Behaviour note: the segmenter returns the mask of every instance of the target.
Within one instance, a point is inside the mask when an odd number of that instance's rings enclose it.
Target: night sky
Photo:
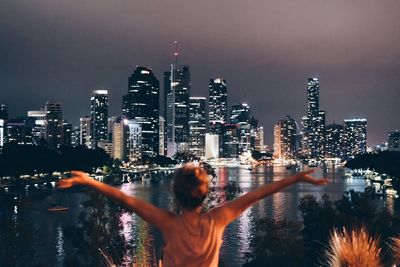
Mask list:
[[[246,102],[251,106],[252,112],[265,128],[266,142],[272,144],[273,125],[278,120],[289,114],[297,120],[306,113],[306,77],[320,77],[320,105],[327,115],[327,123],[333,122],[342,123],[344,118],[364,117],[368,119],[368,144],[375,144],[386,140],[388,131],[400,128],[400,1],[371,0],[286,0],[282,1],[248,0],[189,1],[185,0],[116,0],[112,1],[96,0],[25,0],[0,0],[0,102],[6,102],[12,116],[25,115],[27,110],[39,110],[48,99],[63,102],[65,118],[77,126],[79,117],[90,113],[90,92],[95,89],[108,89],[110,94],[110,115],[119,115],[121,111],[121,98],[127,91],[127,79],[137,65],[152,68],[162,84],[162,74],[173,61],[174,40],[179,40],[180,62],[191,66],[192,76],[192,96],[207,96],[209,78],[221,76],[227,80],[229,102]]]

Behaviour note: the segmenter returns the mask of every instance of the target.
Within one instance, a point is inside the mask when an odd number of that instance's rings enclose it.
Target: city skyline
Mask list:
[[[399,68],[399,23],[397,19],[400,3],[393,1],[378,3],[361,1],[328,3],[304,1],[288,3],[255,2],[251,5],[243,3],[210,2],[183,4],[176,0],[168,4],[160,2],[146,3],[117,3],[110,7],[111,3],[98,2],[87,5],[73,1],[55,4],[48,1],[41,1],[41,6],[22,1],[0,3],[0,22],[5,25],[0,31],[4,41],[0,46],[0,53],[4,55],[0,67],[0,77],[2,81],[0,101],[4,101],[9,107],[10,116],[25,115],[27,110],[35,110],[48,100],[63,102],[63,110],[68,121],[78,126],[78,118],[88,112],[88,96],[94,90],[109,90],[110,115],[120,115],[122,95],[126,94],[127,78],[137,65],[149,67],[154,71],[158,80],[162,81],[162,74],[173,60],[174,40],[179,40],[180,61],[190,66],[192,74],[192,96],[207,96],[209,79],[213,77],[224,77],[229,85],[229,107],[235,102],[247,102],[266,132],[266,143],[272,145],[273,125],[281,118],[290,114],[298,123],[307,110],[304,102],[306,98],[305,85],[307,77],[319,77],[321,105],[326,112],[326,123],[342,123],[343,119],[358,117],[368,118],[368,145],[376,144],[386,140],[389,132],[400,128],[398,117],[400,110],[396,100],[400,97],[400,82],[396,72]],[[224,10],[224,16],[219,16],[219,10]],[[200,10],[195,14],[189,10]]]

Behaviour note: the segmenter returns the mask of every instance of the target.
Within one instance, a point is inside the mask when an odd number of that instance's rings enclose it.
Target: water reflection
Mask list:
[[[0,251],[0,262],[0,266],[26,265],[57,266],[65,265],[65,259],[74,258],[76,252],[66,237],[65,226],[78,226],[78,215],[86,211],[81,205],[87,198],[87,194],[83,192],[70,193],[52,192],[42,195],[27,192],[20,203],[10,202],[9,206],[0,210],[1,231],[0,236],[0,248],[7,252]],[[254,221],[268,216],[277,220],[283,219],[296,220],[301,218],[297,208],[301,197],[307,194],[311,194],[319,198],[324,194],[328,194],[332,200],[340,199],[344,191],[351,190],[364,191],[365,181],[360,179],[343,179],[341,170],[318,170],[313,174],[318,177],[326,176],[330,183],[324,187],[316,187],[306,184],[298,184],[264,199],[247,211],[227,228],[224,234],[224,241],[221,250],[221,256],[226,266],[241,266],[244,255],[247,251],[250,238],[254,232]],[[161,234],[142,220],[137,215],[127,212],[120,212],[116,218],[120,223],[119,232],[128,248],[123,252],[123,264],[132,266],[133,262],[142,266],[149,266],[161,257],[163,243]],[[278,166],[260,166],[249,169],[245,167],[231,168],[220,168],[216,171],[218,176],[215,186],[222,188],[230,182],[237,182],[243,191],[247,192],[258,187],[289,176],[294,171]],[[174,206],[169,183],[155,185],[143,184],[139,182],[122,184],[120,188],[123,192],[150,202],[159,207],[173,210]],[[70,212],[62,214],[52,214],[46,211],[49,203],[59,203],[70,207]],[[398,203],[389,198],[386,204],[390,211],[394,212]]]

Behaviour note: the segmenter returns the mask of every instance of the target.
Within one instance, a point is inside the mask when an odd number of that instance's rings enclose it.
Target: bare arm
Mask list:
[[[128,210],[137,214],[146,221],[158,228],[160,231],[164,231],[168,230],[168,226],[173,215],[169,212],[156,207],[148,202],[127,195],[115,188],[91,178],[85,173],[78,171],[71,171],[73,177],[68,179],[63,179],[58,182],[57,186],[60,188],[69,188],[75,185],[80,185],[87,186],[94,189],[101,194],[114,201],[120,204]]]
[[[238,198],[225,204],[210,211],[211,214],[216,217],[217,221],[218,221],[224,225],[226,225],[230,223],[238,217],[248,208],[255,203],[263,198],[273,194],[295,183],[300,182],[305,182],[310,183],[314,185],[327,185],[327,179],[316,179],[309,175],[313,171],[308,171],[306,172],[302,172],[298,174],[279,181],[276,181],[269,184],[265,185]]]

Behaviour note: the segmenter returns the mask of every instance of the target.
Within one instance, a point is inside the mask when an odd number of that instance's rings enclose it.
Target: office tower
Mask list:
[[[71,144],[73,147],[77,147],[77,146],[81,145],[80,140],[80,126],[75,126],[72,131],[71,138]]]
[[[128,159],[130,162],[137,163],[141,162],[142,158],[142,150],[143,134],[141,126],[143,125],[134,120],[125,120],[125,124],[127,125],[128,134],[127,139],[127,145]]]
[[[117,116],[111,116],[113,117],[109,117],[107,121],[107,128],[108,142],[112,142],[112,129],[113,125],[115,122],[117,118]]]
[[[92,130],[91,132],[92,126],[92,120],[91,116],[80,117],[80,145],[86,146],[88,148],[92,148],[92,135],[91,137]]]
[[[335,123],[326,126],[325,147],[325,157],[328,158],[338,158],[342,159],[344,156],[344,145],[343,141],[344,137],[344,129],[343,125],[335,124]]]
[[[247,152],[250,152],[251,148],[251,125],[250,118],[251,120],[250,111],[250,106],[245,103],[241,104],[235,104],[232,106],[230,119],[230,123],[233,124],[238,124],[239,128],[240,135],[239,144],[239,153],[240,155]]]
[[[206,97],[190,97],[189,102],[189,111],[190,115],[189,122],[189,136],[190,152],[194,154],[195,156],[200,157],[205,157],[205,145],[206,123],[206,111],[205,113]]]
[[[5,131],[7,143],[17,144],[22,145],[31,145],[32,143],[32,129],[27,122],[28,121],[24,118],[18,118],[14,119],[11,119],[7,120],[7,122]]]
[[[123,97],[123,115],[130,120],[135,120],[140,124],[142,132],[142,150],[143,156],[152,157],[158,155],[159,149],[159,82],[150,68],[138,67],[129,78],[128,82],[129,88],[128,94]]]
[[[189,100],[191,85],[190,80],[191,80],[189,67],[185,66],[181,67],[176,64],[171,66],[170,77],[170,83],[169,92],[166,96],[167,106],[167,116],[166,120],[167,128],[167,155],[171,157],[178,152],[182,152],[189,151]]]
[[[113,126],[113,132],[112,136],[113,138],[113,158],[118,159],[122,161],[126,160],[127,156],[127,127],[124,121],[124,118],[120,117],[118,117]]]
[[[46,116],[46,138],[49,148],[54,149],[58,148],[62,144],[63,140],[63,114],[62,107],[60,103],[48,101],[45,106]]]
[[[215,79],[210,79],[209,84],[209,114],[210,134],[222,134],[223,133],[222,129],[224,124],[227,123],[227,117],[228,113],[227,104],[227,88],[226,81],[220,77]]]
[[[91,131],[92,143],[91,148],[97,148],[97,143],[107,141],[108,139],[108,92],[107,90],[93,90],[91,97]]]
[[[166,153],[166,147],[165,128],[165,121],[164,117],[160,116],[159,117],[159,155],[165,155]]]
[[[205,140],[206,144],[205,151],[205,155],[206,159],[216,159],[220,157],[220,144],[223,142],[220,142],[221,136],[221,135],[216,134],[212,134],[206,133],[206,137]]]
[[[297,130],[295,121],[290,116],[286,116],[284,119],[275,124],[274,129],[274,159],[280,161],[284,161],[291,160],[295,159],[296,155],[296,146]]]
[[[62,144],[66,146],[72,146],[72,124],[69,123],[65,120],[64,119],[63,126],[63,140]]]
[[[346,152],[345,150],[346,156],[345,154],[346,159],[350,159],[355,157],[357,155],[361,154],[366,153],[367,143],[367,120],[363,118],[355,118],[353,119],[348,119],[344,120],[344,141]]]
[[[31,122],[32,132],[32,143],[35,145],[46,145],[47,141],[46,140],[46,131],[47,127],[46,123],[46,114],[47,114],[45,110],[40,110],[38,111],[28,111],[27,116],[28,114],[28,120],[32,121]]]
[[[224,158],[237,158],[239,155],[239,144],[240,136],[239,125],[237,124],[224,124],[223,126],[222,145],[223,143],[222,156]]]
[[[123,116],[117,118],[113,126],[113,139],[112,143],[113,149],[113,157],[122,161],[128,161],[132,163],[138,163],[142,161],[142,134],[141,124],[134,120],[129,120]]]
[[[390,132],[389,131],[388,142],[388,150],[391,151],[400,151],[400,131],[398,130]]]
[[[302,121],[303,123],[303,138],[307,141],[303,141],[304,146],[304,151],[306,152],[309,159],[316,159],[318,160],[324,157],[324,147],[325,125],[325,112],[319,109],[319,94],[320,84],[318,78],[308,78],[307,89],[307,116],[303,117]]]
[[[264,130],[262,126],[257,126],[259,127],[253,128],[251,130],[251,144],[252,150],[254,150],[262,152],[264,151]]]

